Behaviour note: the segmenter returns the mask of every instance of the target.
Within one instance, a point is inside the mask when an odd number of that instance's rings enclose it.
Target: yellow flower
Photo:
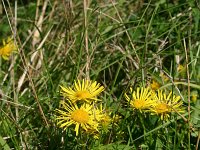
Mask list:
[[[95,107],[95,113],[94,111],[95,121],[97,121],[99,124],[99,130],[104,131],[107,132],[110,124],[111,123],[111,119],[108,113],[106,112],[105,111],[102,106],[102,104],[100,104],[100,108]],[[95,139],[99,139],[100,135],[103,132],[96,131],[98,130],[90,129],[85,132],[85,133],[92,136]],[[97,116],[99,117],[96,117]]]
[[[151,84],[151,88],[152,90],[156,90],[160,88],[160,84],[154,80],[153,80]]]
[[[195,103],[197,100],[198,96],[198,92],[196,91],[192,91],[191,94],[191,100]]]
[[[154,102],[156,101],[152,100],[152,90],[151,90],[148,88],[142,88],[144,87],[140,88],[138,86],[137,91],[133,91],[131,87],[130,90],[130,91],[132,95],[131,96],[130,98],[125,92],[125,97],[128,102],[130,102],[130,105],[134,108],[139,110],[139,111],[143,110],[147,110],[148,109],[153,105],[156,103]]]
[[[100,124],[100,128],[101,126],[103,130],[107,132],[110,124],[111,124],[112,118],[111,120],[110,114],[107,110],[103,109],[103,107],[101,103],[100,105],[100,109],[96,109],[96,112],[102,116],[98,118],[101,120],[97,120]]]
[[[161,72],[159,76],[161,77],[162,81],[166,82],[169,81],[169,77],[167,76],[162,72]]]
[[[93,129],[90,129],[84,132],[88,135],[90,135],[95,139],[99,139],[100,135],[101,134],[97,131]]]
[[[161,120],[167,120],[172,112],[177,112],[179,113],[184,112],[182,105],[184,103],[180,100],[180,96],[178,96],[172,95],[172,92],[171,92],[167,95],[160,90],[159,89],[156,95],[156,93],[152,94],[154,95],[154,99],[157,101],[156,105],[155,105],[150,109],[153,115],[154,114],[159,115],[161,118]]]
[[[107,129],[111,122],[112,121],[110,116],[106,113],[105,112],[101,120],[102,127],[105,129]]]
[[[113,116],[113,121],[117,126],[118,122],[120,122],[122,118],[122,117],[116,114]]]
[[[3,59],[8,60],[8,59],[12,52],[17,50],[17,47],[14,42],[11,38],[8,38],[7,41],[3,40],[3,47],[0,48],[0,57],[1,55]]]
[[[56,109],[56,112],[59,114],[56,116],[57,124],[61,127],[59,128],[64,128],[65,131],[69,126],[74,125],[75,125],[75,127],[76,137],[78,134],[80,129],[78,128],[84,129],[84,131],[92,130],[97,131],[98,131],[98,129],[99,123],[96,121],[102,119],[99,117],[103,117],[98,113],[101,111],[96,111],[96,110],[93,105],[90,105],[85,103],[78,107],[76,103],[72,103],[68,104],[66,102],[62,101],[61,102],[61,109]]]
[[[60,92],[62,93],[64,97],[66,97],[72,101],[73,102],[75,102],[81,100],[88,102],[94,101],[95,100],[99,100],[95,97],[98,95],[103,91],[104,91],[104,87],[102,86],[98,83],[96,81],[94,82],[87,80],[82,80],[82,83],[79,79],[77,83],[75,80],[74,86],[73,88],[69,87],[63,87],[61,86],[62,91]]]
[[[180,63],[177,68],[178,72],[182,72],[185,71],[186,68],[182,65]]]
[[[183,77],[186,75],[186,66],[184,66],[180,64],[179,64],[177,68],[179,74]]]

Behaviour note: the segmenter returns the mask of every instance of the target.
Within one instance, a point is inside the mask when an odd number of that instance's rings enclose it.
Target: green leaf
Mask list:
[[[6,142],[2,137],[1,135],[0,138],[0,147],[1,147],[5,150],[10,150],[10,148]]]
[[[93,148],[93,150],[131,150],[134,148],[131,146],[122,144],[119,142],[117,143],[113,143],[106,145],[101,145],[97,147]]]

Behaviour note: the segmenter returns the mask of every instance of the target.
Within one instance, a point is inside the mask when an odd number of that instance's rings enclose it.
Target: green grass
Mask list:
[[[0,41],[16,34],[15,39],[18,45],[18,52],[11,55],[9,61],[0,58],[0,149],[46,149],[50,150],[61,149],[76,149],[109,150],[115,149],[122,150],[136,149],[149,150],[158,149],[156,150],[198,149],[200,137],[200,60],[200,28],[199,24],[200,18],[200,2],[192,0],[148,0],[123,0],[113,1],[91,0],[89,4],[84,6],[84,0],[64,1],[47,0],[34,2],[21,0],[16,3],[2,0],[0,4]],[[72,86],[75,79],[86,79],[95,80],[105,87],[105,91],[100,96],[104,107],[109,110],[112,116],[117,115],[121,116],[121,120],[116,125],[112,124],[106,133],[102,131],[98,140],[83,134],[76,137],[74,131],[69,128],[65,132],[55,124],[55,109],[59,107],[59,103],[63,98],[61,94],[59,85]],[[160,89],[167,91],[171,90],[177,95],[181,96],[186,111],[182,116],[176,115],[167,121],[161,121],[158,116],[140,113],[130,107],[125,100],[124,93],[128,92],[130,87],[149,86],[153,79],[161,85]],[[192,101],[193,92],[198,94],[196,102]],[[186,69],[181,72],[177,69],[179,65],[183,65]],[[161,72],[169,78],[167,82],[160,76]]]

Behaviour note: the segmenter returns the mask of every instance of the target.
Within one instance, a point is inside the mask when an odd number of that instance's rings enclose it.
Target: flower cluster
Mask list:
[[[159,90],[155,91],[149,88],[139,88],[139,87],[135,90],[137,91],[133,91],[131,87],[130,90],[131,95],[129,97],[126,93],[125,96],[125,97],[128,102],[133,109],[136,109],[140,111],[141,112],[149,112],[153,115],[159,115],[161,118],[161,120],[167,120],[170,116],[170,114],[175,113],[180,113],[184,112],[183,107],[182,108],[183,103],[180,98],[180,96],[178,96],[174,95],[171,91],[169,94],[167,94],[161,90]]]
[[[3,59],[8,60],[8,59],[12,52],[17,50],[17,47],[13,40],[10,38],[9,38],[5,41],[4,39],[3,41],[3,45],[4,46],[0,47],[0,57],[1,55]]]
[[[109,128],[108,128],[111,123],[115,124],[113,120],[117,120],[111,118],[109,113],[103,109],[103,104],[97,96],[104,91],[104,87],[95,81],[85,80],[77,80],[72,87],[67,87],[61,86],[61,93],[64,99],[60,103],[60,107],[56,111],[57,115],[56,116],[57,125],[65,130],[71,127],[75,130],[76,136],[78,136],[80,132],[88,134],[93,135],[94,138],[98,138],[100,129],[105,132],[107,132]],[[156,115],[160,116],[161,120],[167,120],[172,114],[176,113],[180,114],[180,113],[184,112],[183,103],[180,97],[171,92],[167,93],[163,91],[158,89],[158,90],[147,87],[148,88],[142,87],[137,87],[135,91],[130,87],[130,94],[125,93],[125,98],[130,106],[135,110],[137,110],[142,113],[142,112],[149,113],[152,115]]]
[[[61,101],[59,109],[56,109],[57,114],[56,118],[57,122],[57,125],[64,129],[64,130],[71,126],[75,126],[74,130],[75,130],[77,136],[81,130],[82,132],[89,133],[94,135],[94,137],[98,137],[97,134],[99,132],[99,128],[101,127],[103,128],[110,123],[111,120],[109,116],[104,110],[102,107],[102,104],[96,103],[100,101],[97,97],[100,93],[104,91],[104,87],[95,81],[94,82],[89,80],[77,80],[79,81],[75,81],[73,87],[66,87],[60,86],[61,88],[61,93],[65,100]]]

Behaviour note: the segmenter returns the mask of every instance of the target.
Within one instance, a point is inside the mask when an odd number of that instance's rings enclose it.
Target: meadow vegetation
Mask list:
[[[8,150],[13,149],[19,150],[23,149],[54,150],[77,150],[81,149],[98,150],[160,150],[199,149],[200,133],[200,27],[200,2],[196,0],[75,0],[45,0],[29,1],[21,0],[17,1],[1,0],[0,7],[0,140],[0,149]]]

